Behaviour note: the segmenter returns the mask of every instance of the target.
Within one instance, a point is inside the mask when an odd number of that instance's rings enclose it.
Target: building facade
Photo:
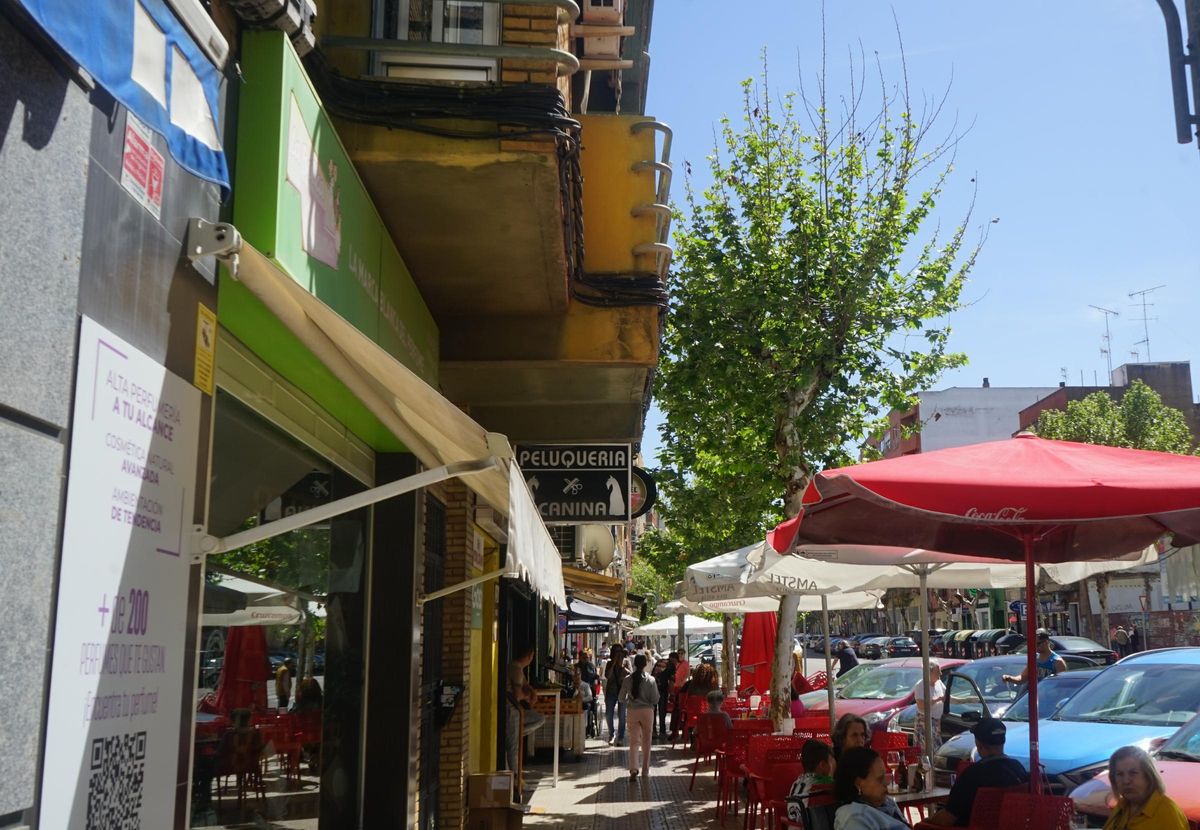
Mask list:
[[[176,829],[282,819],[320,828],[466,826],[469,776],[506,766],[506,664],[518,646],[535,646],[531,680],[550,685],[564,656],[564,586],[623,612],[633,539],[627,521],[610,521],[617,557],[565,567],[510,456],[516,443],[614,444],[637,450],[666,302],[670,130],[644,114],[652,3],[395,1],[316,4],[139,0],[97,3],[87,27],[68,3],[5,0],[0,17],[0,87],[9,91],[11,117],[0,133],[0,167],[10,175],[2,210],[11,230],[0,244],[5,316],[0,457],[25,471],[3,497],[6,645],[12,715],[0,723],[0,827],[80,827],[105,815]]]

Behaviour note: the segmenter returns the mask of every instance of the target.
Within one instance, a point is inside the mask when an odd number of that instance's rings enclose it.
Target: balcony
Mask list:
[[[581,65],[571,50],[579,34],[571,0],[548,0],[518,4],[425,0],[437,8],[471,6],[496,15],[473,18],[471,42],[435,42],[437,19],[404,32],[393,19],[386,37],[373,36],[370,8],[333,4],[325,18],[319,53],[307,66],[359,174],[442,333],[440,377],[444,393],[469,409],[477,421],[520,440],[639,440],[650,377],[658,358],[659,320],[667,262],[669,138],[645,116],[573,115],[571,77]]]

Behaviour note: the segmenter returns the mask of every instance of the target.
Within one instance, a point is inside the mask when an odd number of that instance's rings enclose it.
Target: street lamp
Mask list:
[[[1200,36],[1200,0],[1183,0],[1187,22],[1187,51],[1184,50],[1183,29],[1178,9],[1175,0],[1157,0],[1166,25],[1169,62],[1178,143],[1185,144],[1192,142],[1193,127],[1200,123]],[[1189,64],[1192,83],[1192,103],[1189,107],[1188,92],[1188,81],[1184,66]]]

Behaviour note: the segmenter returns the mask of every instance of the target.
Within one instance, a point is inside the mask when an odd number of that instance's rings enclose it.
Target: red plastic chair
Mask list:
[[[682,723],[682,735],[685,743],[691,741],[693,732],[700,716],[706,712],[707,706],[706,696],[689,695],[684,710],[684,719]]]
[[[969,826],[974,830],[1000,830],[1004,798],[1010,793],[1020,793],[1025,791],[1025,785],[1018,785],[1010,787],[1002,787],[982,788],[978,789],[972,806],[969,818]]]
[[[1027,792],[1010,792],[1005,794],[1002,803],[1003,820],[1006,830],[1070,830],[1074,813],[1074,802],[1069,796],[1037,795]]]
[[[724,747],[716,751],[716,756],[718,797],[716,813],[719,820],[723,821],[732,805],[734,815],[736,815],[738,800],[737,785],[744,775],[744,768],[748,755],[748,733],[741,736],[731,733]]]
[[[770,734],[773,730],[773,723],[768,719],[745,719],[732,721],[733,729],[729,734],[724,747],[715,751],[718,782],[717,818],[724,819],[731,805],[736,816],[738,799],[736,791],[737,783],[743,778],[745,765],[748,755],[748,740],[751,735]]]
[[[772,764],[765,776],[755,775],[750,776],[750,786],[756,789],[756,811],[754,815],[747,814],[747,820],[751,829],[755,827],[757,818],[760,813],[763,817],[763,828],[777,827],[779,815],[786,817],[786,797],[793,783],[804,771],[803,765],[798,762]]]
[[[752,780],[756,777],[763,779],[769,778],[771,769],[777,765],[801,762],[801,752],[806,739],[791,735],[775,735],[751,735],[748,741],[748,753],[744,768],[746,778]],[[750,785],[747,789],[747,811],[745,823],[747,830],[753,830],[753,816],[766,809],[761,799],[761,789]]]
[[[680,693],[676,697],[675,707],[679,712],[679,730],[672,733],[672,748],[674,748],[681,735],[686,743],[687,735],[688,706],[691,699],[690,695]]]
[[[819,671],[807,678],[808,682],[814,691],[826,689],[828,685],[828,677],[826,671]]]
[[[706,760],[715,755],[718,749],[723,749],[731,731],[727,725],[724,713],[718,713],[707,712],[699,715],[696,722],[695,745],[695,756],[689,790],[693,789],[697,770],[702,758]],[[714,776],[718,772],[714,763]]]

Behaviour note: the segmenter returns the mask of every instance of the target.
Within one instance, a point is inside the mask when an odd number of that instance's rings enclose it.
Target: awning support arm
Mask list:
[[[284,518],[224,537],[215,537],[201,531],[194,534],[192,551],[195,557],[202,557],[232,550],[265,540],[407,493],[453,478],[475,474],[503,464],[495,455],[484,458],[449,464],[397,480]]]
[[[480,575],[417,597],[416,601],[418,608],[425,603],[437,600],[449,595],[481,583],[500,577],[515,577],[519,575],[506,568],[501,568]]]

